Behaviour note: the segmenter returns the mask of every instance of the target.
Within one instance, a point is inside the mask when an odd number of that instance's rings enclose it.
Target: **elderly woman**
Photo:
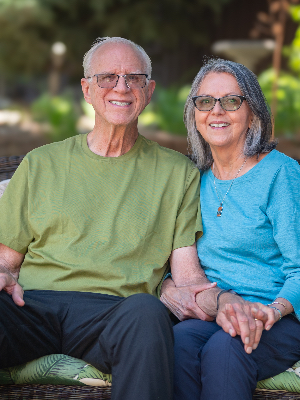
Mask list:
[[[193,288],[198,306],[207,314],[206,320],[188,319],[189,315],[177,314],[182,321],[174,326],[175,342],[175,400],[250,400],[258,381],[281,373],[300,359],[300,169],[298,163],[276,150],[276,143],[271,140],[272,124],[270,112],[255,75],[244,66],[234,62],[218,59],[208,61],[200,70],[194,81],[185,106],[185,121],[193,157],[201,172],[201,204],[203,223],[203,236],[197,242],[198,257],[207,278],[219,286],[197,294]],[[162,300],[173,311],[171,291],[176,287],[168,278],[162,288]],[[177,304],[186,302],[182,297]]]

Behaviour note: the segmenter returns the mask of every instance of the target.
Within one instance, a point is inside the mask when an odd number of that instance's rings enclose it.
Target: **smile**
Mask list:
[[[218,128],[226,127],[230,125],[229,123],[223,123],[215,124],[217,123],[208,124],[211,126],[211,127]]]
[[[127,106],[131,104],[131,102],[126,102],[114,101],[110,101],[110,103],[118,106]]]

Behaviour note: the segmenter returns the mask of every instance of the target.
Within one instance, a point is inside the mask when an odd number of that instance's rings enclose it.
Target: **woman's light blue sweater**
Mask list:
[[[300,320],[300,165],[295,161],[274,149],[255,166],[245,174],[235,179],[232,186],[224,200],[222,216],[217,218],[217,212],[220,202],[217,196],[213,181],[214,177],[211,170],[204,172],[201,179],[201,204],[204,234],[197,242],[198,255],[202,266],[208,278],[212,281],[216,281],[219,287],[225,289],[233,289],[244,298],[250,301],[258,301],[265,304],[272,302],[277,297],[285,298],[293,305],[296,315]],[[230,185],[231,181],[215,179],[220,199],[223,198]]]

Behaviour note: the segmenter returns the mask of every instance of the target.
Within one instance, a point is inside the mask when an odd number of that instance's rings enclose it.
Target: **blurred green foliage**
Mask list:
[[[300,133],[300,80],[296,77],[290,74],[282,72],[278,80],[277,101],[277,110],[275,120],[275,131],[276,135],[284,135],[291,138],[295,133]],[[275,77],[275,73],[273,69],[270,69],[263,72],[258,78],[264,94],[269,104],[271,104],[272,94],[272,87]]]
[[[92,42],[99,36],[122,36],[137,42],[143,46],[149,46],[153,56],[164,53],[168,48],[176,49],[179,43],[183,43],[187,40],[198,45],[202,45],[210,41],[210,34],[214,26],[220,18],[223,7],[233,0],[84,0],[0,0],[0,70],[7,75],[24,73],[31,74],[43,73],[48,71],[51,45],[55,42],[61,40],[67,47],[67,61],[69,74],[77,76],[83,72],[78,60],[82,60],[83,55],[90,47]]]
[[[175,134],[186,135],[186,129],[183,120],[183,112],[185,103],[190,90],[190,86],[164,88],[157,85],[151,102],[139,117],[139,121],[145,126],[153,127]]]
[[[44,94],[31,104],[31,108],[32,114],[35,120],[49,124],[48,134],[52,142],[63,140],[78,133],[76,126],[78,117],[78,113],[76,111],[76,106],[71,95],[67,94],[59,96],[52,97],[48,94]]]
[[[42,72],[49,60],[50,54],[51,36],[49,35],[53,21],[53,16],[50,10],[44,9],[38,0],[0,0],[0,71],[4,72],[8,77],[15,74],[24,75],[39,71]]]
[[[275,119],[275,131],[276,135],[283,135],[290,137],[300,133],[300,5],[290,6],[290,13],[294,21],[299,24],[295,37],[290,46],[285,46],[282,54],[288,58],[288,64],[291,70],[291,73],[281,71],[278,81],[277,98],[277,107]],[[272,87],[275,77],[274,70],[270,69],[263,72],[258,78],[264,93],[270,105],[271,104],[272,98]]]
[[[283,51],[285,56],[289,57],[289,65],[292,70],[293,71],[297,73],[300,78],[300,5],[295,5],[297,6],[291,6],[290,9],[290,13],[294,21],[298,23],[299,25],[296,32],[295,37],[291,45],[289,46],[285,46]]]

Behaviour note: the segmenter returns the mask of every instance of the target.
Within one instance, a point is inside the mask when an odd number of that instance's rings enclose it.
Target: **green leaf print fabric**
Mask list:
[[[55,354],[46,356],[40,358],[19,366],[0,370],[0,384],[54,384],[90,386],[97,386],[102,387],[111,386],[112,376],[101,372],[91,365],[81,360],[68,356],[60,354]],[[258,382],[257,388],[261,389],[278,390],[287,390],[285,391],[300,393],[300,360],[293,367],[278,375],[268,379]]]
[[[262,381],[258,382],[257,388],[261,389],[278,390],[284,390],[286,391],[300,393],[300,361],[298,361],[293,367],[284,372],[280,374]]]
[[[110,386],[112,380],[111,375],[104,374],[91,365],[81,360],[68,356],[60,354],[55,354],[46,356],[40,358],[19,366],[0,370],[0,384],[53,384],[101,386],[101,387]]]

